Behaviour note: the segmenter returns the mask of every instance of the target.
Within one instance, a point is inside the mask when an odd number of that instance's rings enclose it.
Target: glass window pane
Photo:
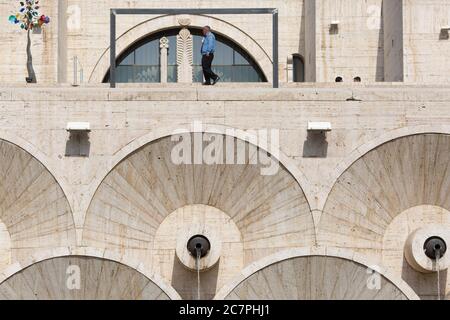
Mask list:
[[[121,65],[133,65],[134,63],[134,51],[129,54],[129,55],[125,57],[120,64]]]
[[[160,70],[159,66],[139,66],[133,65],[135,66],[118,66],[117,71],[117,83],[145,83],[160,82]]]
[[[193,38],[193,64],[196,65],[201,65],[201,52],[202,40],[202,36],[196,35],[194,35]]]
[[[177,82],[177,67],[176,65],[174,66],[168,66],[168,82],[171,83]]]
[[[175,35],[171,36],[169,36],[167,37],[169,41],[168,60],[168,65],[176,65],[177,63],[176,59],[177,43],[177,39]]]
[[[202,68],[203,67],[194,65],[193,68],[193,81],[196,82],[203,82],[203,73]]]
[[[155,40],[150,42],[149,42],[140,47],[136,49],[135,54],[135,64],[138,65],[159,65],[159,40]]]
[[[250,65],[250,62],[242,55],[237,51],[234,51],[234,64],[237,65]]]
[[[229,65],[233,65],[233,48],[225,44],[218,41],[216,43],[216,50],[214,54],[214,61],[213,63],[217,65],[224,65],[222,66]]]
[[[177,35],[180,29],[175,29],[162,32],[152,36],[151,40],[138,46],[122,60],[117,69],[117,82],[160,82],[160,53],[159,40],[165,36],[169,39],[168,62],[168,82],[177,82]],[[215,57],[212,65],[213,71],[221,77],[223,82],[261,82],[263,79],[259,68],[246,53],[233,42],[216,34],[216,48]],[[203,38],[200,31],[192,28],[191,32],[193,36],[193,74],[194,82],[203,82],[203,73],[201,65],[201,61],[202,57],[200,52]]]

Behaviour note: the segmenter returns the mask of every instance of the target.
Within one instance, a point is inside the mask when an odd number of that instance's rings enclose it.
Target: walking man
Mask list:
[[[201,49],[202,59],[202,67],[205,81],[202,85],[215,85],[220,79],[220,77],[212,71],[211,67],[214,56],[215,49],[216,45],[216,40],[214,35],[211,31],[211,29],[209,26],[205,26],[202,30],[203,34],[202,45]],[[211,82],[212,79],[212,84]]]

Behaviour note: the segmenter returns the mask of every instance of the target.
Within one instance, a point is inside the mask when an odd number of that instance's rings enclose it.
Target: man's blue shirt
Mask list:
[[[203,37],[203,41],[201,49],[201,54],[203,55],[210,54],[215,52],[216,40],[214,34],[211,32],[210,32],[205,36]]]

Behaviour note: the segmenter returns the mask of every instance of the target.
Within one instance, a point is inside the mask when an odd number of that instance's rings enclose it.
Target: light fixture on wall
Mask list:
[[[90,123],[88,122],[68,122],[67,125],[66,130],[70,132],[71,131],[90,132]]]
[[[332,126],[330,122],[308,122],[308,131],[317,132],[328,132],[332,130]]]
[[[448,26],[444,26],[441,28],[440,37],[441,40],[448,40],[450,38],[449,34],[450,28],[450,26],[446,25]]]
[[[329,30],[330,34],[338,34],[339,32],[339,26],[340,22],[337,20],[335,20],[330,23],[330,25]]]
[[[66,150],[65,155],[69,157],[88,157],[90,153],[90,149],[89,132],[91,131],[89,122],[68,122],[66,128],[69,133],[69,136],[66,142]]]
[[[332,126],[330,122],[308,122],[307,133],[306,140],[303,145],[303,157],[308,158],[326,158],[328,153],[327,131],[328,132],[332,131]]]

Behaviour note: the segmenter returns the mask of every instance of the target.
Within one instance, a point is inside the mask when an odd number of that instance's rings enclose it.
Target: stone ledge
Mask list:
[[[160,85],[139,86],[135,87],[127,86],[111,89],[103,85],[96,86],[76,87],[59,86],[49,87],[7,87],[0,87],[0,101],[343,101],[348,102],[357,101],[370,102],[383,101],[389,102],[398,101],[417,101],[446,102],[450,100],[450,86],[439,86],[433,87],[402,84],[390,86],[372,85],[374,86],[327,84],[319,84],[315,87],[309,85],[276,89],[265,87],[251,87],[247,85],[238,88],[227,84],[225,86],[209,87],[207,88],[193,85],[180,87]]]

